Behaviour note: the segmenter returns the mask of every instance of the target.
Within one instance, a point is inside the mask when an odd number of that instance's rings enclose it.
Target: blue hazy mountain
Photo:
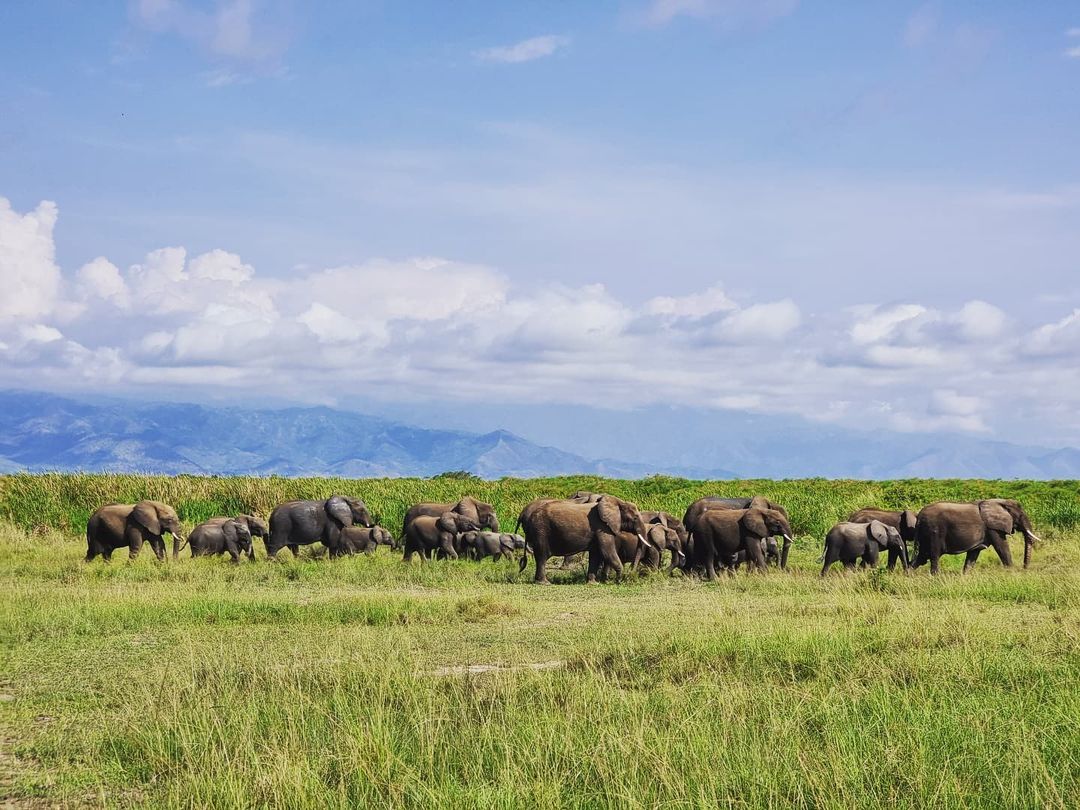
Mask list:
[[[321,407],[271,408],[78,399],[28,392],[0,392],[0,473],[21,470],[67,470],[210,474],[386,476],[428,476],[450,470],[466,470],[487,478],[582,473],[634,478],[656,473],[702,478],[760,477],[765,478],[820,477],[881,479],[911,477],[1080,478],[1080,450],[1029,447],[974,437],[936,434],[866,433],[812,424],[793,418],[726,412],[655,408],[615,412],[581,407],[509,407],[485,414],[479,408],[401,409],[400,419]],[[471,431],[464,426],[484,427],[485,420],[501,429]]]
[[[383,418],[320,407],[269,409],[133,402],[92,402],[30,392],[0,392],[0,472],[54,470],[211,474],[383,476],[428,476],[451,470],[465,470],[487,478],[589,473],[632,478],[671,470],[655,465],[588,459],[555,448],[537,445],[503,429],[484,433],[412,427]],[[733,477],[733,473],[720,469],[701,469],[696,474],[712,477]]]

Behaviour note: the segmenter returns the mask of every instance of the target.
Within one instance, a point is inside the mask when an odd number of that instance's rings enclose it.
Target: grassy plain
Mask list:
[[[635,482],[572,478],[529,481],[268,479],[54,475],[0,477],[0,797],[16,806],[341,807],[1077,807],[1080,803],[1080,495],[1076,482],[1042,483],[966,481],[846,482],[693,482],[661,478]],[[553,588],[532,587],[513,562],[405,564],[384,549],[372,557],[230,564],[218,559],[83,564],[85,519],[99,503],[153,497],[171,502],[189,525],[211,515],[268,510],[286,497],[359,494],[395,533],[408,503],[469,493],[496,504],[505,529],[532,496],[565,494],[578,488],[608,491],[676,513],[701,493],[761,493],[788,506],[797,535],[791,573],[741,576],[714,584],[654,575],[588,588],[579,572],[557,572]],[[966,577],[952,559],[941,576],[864,573],[818,579],[816,561],[827,525],[861,505],[916,507],[937,499],[969,499],[990,495],[1019,497],[1043,539],[1030,570],[1003,570],[991,553]]]

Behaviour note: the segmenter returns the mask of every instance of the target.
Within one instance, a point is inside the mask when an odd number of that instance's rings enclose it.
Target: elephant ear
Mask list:
[[[747,509],[740,521],[746,531],[755,537],[764,538],[769,534],[765,521],[763,512],[759,509]]]
[[[879,521],[873,519],[867,526],[866,532],[868,540],[876,542],[880,548],[888,548],[888,532],[886,526]]]
[[[612,534],[619,534],[622,525],[620,508],[618,503],[613,499],[606,497],[601,497],[596,503],[594,509],[600,521],[608,530]]]
[[[436,521],[436,527],[439,531],[451,533],[457,533],[462,531],[462,520],[460,515],[452,511],[449,511],[442,514]],[[464,528],[472,528],[468,526]]]
[[[658,512],[653,522],[658,524],[666,528],[669,526],[669,521],[667,513],[663,512]]]
[[[348,502],[342,496],[333,496],[325,502],[325,510],[330,517],[342,527],[351,526],[353,522],[353,517],[352,510]]]
[[[238,521],[234,520],[229,520],[222,524],[222,532],[226,539],[236,543],[238,539],[238,534],[237,527]]]
[[[1007,534],[1012,534],[1014,530],[1014,521],[1012,515],[1001,503],[991,500],[979,501],[979,511],[987,528]]]
[[[131,518],[146,529],[151,535],[161,535],[161,526],[157,506],[153,503],[148,501],[144,501],[137,504],[131,512]]]
[[[480,523],[480,516],[473,498],[469,497],[463,497],[455,504],[451,511],[455,512],[460,515],[469,519],[476,523]]]

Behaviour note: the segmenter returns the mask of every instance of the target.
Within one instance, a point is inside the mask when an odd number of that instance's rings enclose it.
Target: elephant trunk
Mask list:
[[[172,555],[174,561],[178,559],[179,552],[186,544],[186,539],[184,536],[173,533],[173,548]]]
[[[901,542],[899,547],[899,551],[902,567],[906,572],[909,568],[909,560],[906,540]]]
[[[786,533],[783,537],[784,541],[779,562],[779,566],[782,570],[786,570],[789,552],[793,541],[791,537]]]

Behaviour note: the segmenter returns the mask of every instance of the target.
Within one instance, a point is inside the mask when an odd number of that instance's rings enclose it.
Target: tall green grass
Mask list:
[[[1080,554],[1075,483],[915,482],[620,482],[585,478],[497,482],[154,478],[130,476],[14,476],[0,480],[0,797],[18,805],[319,808],[328,807],[1076,807],[1080,797]],[[744,575],[712,583],[654,574],[589,588],[580,571],[558,572],[553,588],[533,587],[513,561],[402,563],[398,554],[231,564],[217,558],[82,564],[82,520],[97,503],[155,497],[174,503],[189,523],[218,512],[262,511],[286,497],[360,494],[392,527],[411,501],[472,493],[496,504],[504,523],[530,498],[579,488],[613,491],[649,507],[680,511],[696,494],[761,492],[789,506],[800,534],[788,574]],[[940,498],[968,499],[987,495],[1019,496],[1044,539],[1029,570],[1005,570],[987,554],[968,576],[952,560],[942,576],[877,572],[816,577],[821,527],[863,504],[914,506]]]

